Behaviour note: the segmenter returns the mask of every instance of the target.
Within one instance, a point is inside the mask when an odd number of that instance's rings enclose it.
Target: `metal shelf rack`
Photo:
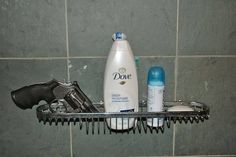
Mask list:
[[[78,124],[80,127],[80,129],[85,128],[87,134],[92,134],[99,133],[97,134],[116,133],[126,133],[124,132],[131,133],[129,132],[138,133],[156,133],[161,132],[163,133],[166,126],[169,128],[172,123],[176,123],[177,121],[180,123],[184,122],[185,123],[194,123],[194,122],[198,123],[208,119],[210,111],[208,106],[202,103],[196,102],[172,101],[174,102],[164,102],[164,112],[147,112],[147,105],[146,101],[141,101],[139,107],[140,107],[139,112],[134,112],[110,113],[104,112],[103,102],[93,104],[102,112],[94,113],[52,113],[49,109],[49,105],[47,104],[39,106],[36,110],[37,114],[38,121],[49,125],[61,123],[63,126],[65,123],[69,124],[71,123],[75,125]],[[106,119],[113,119],[113,118],[117,120],[118,118],[123,120],[124,119],[135,119],[136,123],[135,122],[131,129],[125,130],[113,130],[108,127]],[[159,127],[153,127],[147,125],[147,121],[150,117],[153,121],[154,118],[164,118],[164,124]],[[194,110],[192,111],[175,111],[169,112],[168,108],[179,105],[182,105],[190,107]]]

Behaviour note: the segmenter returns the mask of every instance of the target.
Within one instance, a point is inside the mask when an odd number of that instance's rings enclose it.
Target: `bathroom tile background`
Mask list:
[[[54,77],[62,80],[66,78],[66,60],[47,60],[1,60],[0,63],[1,64],[0,68],[1,72],[0,83],[1,98],[0,117],[0,121],[1,125],[0,130],[0,153],[2,157],[19,156],[29,157],[36,156],[34,157],[49,156],[67,156],[70,152],[70,142],[69,135],[70,131],[68,126],[57,127],[55,126],[42,126],[42,124],[38,123],[35,112],[36,107],[33,107],[33,110],[22,110],[15,106],[12,101],[10,95],[10,91],[22,87],[22,85],[31,84],[41,81],[47,81]]]
[[[0,153],[2,157],[21,156],[64,156],[82,156],[86,157],[95,156],[220,156],[236,156],[236,121],[235,117],[236,83],[236,4],[235,0],[98,0],[26,0],[22,1],[16,0],[0,0],[0,68],[1,72],[0,83],[1,98],[0,109]],[[25,85],[48,81],[53,78],[63,81],[76,80],[87,95],[94,101],[102,101],[103,79],[106,57],[112,44],[111,35],[117,31],[124,31],[127,36],[138,62],[137,69],[139,81],[139,98],[146,98],[146,78],[149,67],[153,65],[163,66],[166,72],[166,84],[165,100],[177,100],[200,101],[210,106],[210,120],[197,124],[177,124],[165,129],[165,133],[151,134],[101,134],[87,135],[84,129],[80,129],[78,125],[51,126],[38,123],[35,113],[36,106],[31,110],[21,110],[14,105],[10,97],[10,92]]]
[[[208,58],[194,58],[190,59],[182,58],[180,60],[178,78],[179,78],[178,85],[178,98],[185,100],[197,100],[205,103],[209,105],[211,110],[211,115],[210,120],[203,123],[192,125],[177,125],[176,130],[176,155],[193,155],[197,153],[200,154],[210,154],[212,151],[216,154],[235,154],[236,129],[235,125],[236,119],[235,115],[236,111],[235,103],[236,97],[235,98],[236,92],[235,88],[236,86],[236,65],[235,58],[220,58],[210,57]],[[197,80],[192,78],[198,78]]]
[[[93,1],[87,0],[70,0],[68,3],[68,28],[70,52],[70,56],[107,56],[107,53],[110,49],[112,42],[111,35],[118,30],[126,33],[128,37],[130,44],[132,44],[132,48],[136,55],[146,56],[151,55],[156,55],[157,50],[159,55],[174,55],[175,53],[176,7],[176,1],[168,0],[148,0],[148,2],[141,0],[97,0]]]

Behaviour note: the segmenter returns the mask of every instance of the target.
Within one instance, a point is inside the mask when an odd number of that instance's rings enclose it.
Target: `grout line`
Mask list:
[[[67,11],[67,0],[65,0],[65,19],[66,33],[66,52],[67,58],[66,56],[67,62],[67,71],[68,81],[70,81],[69,66],[70,62],[69,61],[69,47],[68,32],[68,26]]]
[[[55,60],[53,59],[57,60],[58,58],[58,60],[63,59],[67,59],[67,57],[33,57],[35,58],[31,57],[18,57],[20,58],[12,57],[0,57],[0,60]]]
[[[181,155],[179,156],[175,156],[178,157],[217,157],[215,156],[220,157],[232,157],[236,156],[236,155],[184,155],[186,156]]]
[[[67,0],[65,0],[65,23],[66,31],[65,29],[66,33],[66,53],[67,57],[66,55],[67,63],[67,81],[70,82],[70,67],[69,52],[69,46],[68,31],[68,22],[67,7]],[[69,127],[69,131],[70,147],[70,157],[73,157],[73,145],[72,130],[72,124],[70,124]]]
[[[218,157],[224,156],[224,157],[228,156],[226,157],[231,157],[236,156],[236,155],[200,155],[201,156],[207,156],[212,157],[213,156],[213,157],[217,156]],[[193,157],[195,156],[191,156],[189,157]],[[198,156],[196,155],[195,155],[196,157]]]
[[[175,80],[174,95],[174,99],[176,102],[177,98],[177,93],[178,77],[178,46],[179,42],[178,40],[179,36],[178,38],[179,32],[179,0],[177,0],[176,18],[176,45],[175,60],[175,74],[174,78]],[[175,147],[176,131],[176,124],[174,124],[173,127],[173,139],[172,152],[173,154],[171,155],[175,156]]]
[[[70,157],[73,157],[73,143],[72,130],[72,126],[71,122],[69,126],[70,128]]]
[[[232,58],[236,57],[236,55],[182,55],[178,57],[185,58],[200,58],[207,57],[205,58],[210,57],[215,57],[222,58],[220,57],[225,58]]]
[[[98,58],[107,58],[107,56],[69,56],[68,51],[69,53],[69,47],[68,45],[66,52],[67,50],[67,56],[65,57],[0,57],[0,60],[53,60],[70,59],[75,59]],[[156,55],[158,56],[138,56],[136,57],[145,58],[176,58],[174,57],[183,58],[207,58],[211,57],[222,58],[236,58],[236,55],[187,55],[169,56],[160,56]],[[66,39],[67,41],[68,43],[68,39]],[[69,44],[67,43],[66,43],[67,45]]]
[[[178,77],[177,79],[178,75],[177,77],[178,69],[178,46],[179,42],[178,42],[179,26],[179,0],[177,0],[177,11],[176,22],[177,20],[176,29],[176,43],[175,58],[175,77],[174,75],[175,79],[174,77],[175,82],[174,93],[174,99],[176,102],[177,98],[177,89]]]
[[[175,56],[176,55],[171,55],[173,56],[169,55],[170,56],[166,55],[167,56],[163,55],[165,56],[155,55],[157,56],[138,56],[136,57],[145,58],[174,58]]]
[[[235,157],[236,155],[176,155],[178,156],[174,156],[177,157]],[[151,157],[173,157],[171,156],[148,156]],[[133,156],[136,157],[147,157],[145,156]]]
[[[173,138],[172,142],[173,142],[172,149],[173,153],[172,156],[175,156],[175,145],[176,133],[175,134],[176,130],[176,124],[173,124]]]
[[[230,156],[228,157],[236,156],[236,154],[234,155],[205,155],[208,156],[213,156],[213,157],[217,156],[221,157],[219,156]]]
[[[107,58],[107,56],[72,56],[68,58],[73,59],[86,59],[89,58],[87,59],[92,58]]]
[[[236,57],[236,55],[179,55],[178,49],[178,45],[177,46],[176,50],[176,54],[174,55],[162,55],[164,56],[158,55],[146,56],[142,56],[136,55],[137,57],[144,58],[176,58],[174,57],[183,58],[198,58],[207,57],[205,58],[210,57],[218,57],[227,58]],[[71,59],[76,58],[107,58],[107,56],[72,56],[68,58],[73,58]],[[178,44],[178,39],[177,37],[176,41],[177,39],[176,43],[177,45]]]

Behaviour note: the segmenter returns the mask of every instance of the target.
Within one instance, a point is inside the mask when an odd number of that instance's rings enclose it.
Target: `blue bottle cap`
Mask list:
[[[114,41],[117,40],[126,40],[126,35],[124,33],[120,32],[117,32],[113,34],[112,37]]]
[[[148,85],[159,86],[164,86],[165,84],[165,73],[163,68],[162,67],[154,66],[150,68],[148,73],[148,77],[147,81]]]

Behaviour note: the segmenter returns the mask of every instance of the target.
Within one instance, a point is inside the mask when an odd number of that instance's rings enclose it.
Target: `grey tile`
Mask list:
[[[173,131],[172,127],[169,129],[165,129],[164,133],[158,133],[154,132],[153,134],[147,133],[146,135],[143,131],[140,135],[137,131],[135,134],[131,132],[128,134],[127,132],[121,133],[116,133],[112,132],[111,135],[108,130],[105,136],[103,133],[99,134],[96,133],[92,135],[87,135],[85,129],[80,130],[79,126],[74,126],[72,130],[73,134],[73,155],[76,156],[87,157],[91,156],[104,157],[137,156],[156,156],[154,155],[168,156],[172,154],[172,139]]]
[[[66,60],[0,60],[0,68],[1,72],[0,83],[1,98],[0,113],[0,121],[1,125],[0,130],[0,144],[1,142],[0,152],[1,156],[20,156],[29,157],[36,156],[34,157],[61,156],[70,156],[69,133],[69,126],[54,126],[44,125],[41,123],[39,123],[36,117],[36,106],[31,110],[22,110],[17,107],[16,106],[11,99],[10,92],[23,86],[41,82],[49,81],[50,79],[55,78],[63,81],[66,77]]]
[[[204,123],[184,125],[177,125],[176,134],[176,155],[218,155],[220,154],[225,155],[236,154],[236,134],[235,136],[236,128],[236,119],[235,115],[236,111],[235,103],[236,99],[236,58],[191,58],[193,59],[181,58],[179,62],[178,84],[177,93],[178,98],[184,100],[190,100],[202,102],[206,104],[210,107],[210,119]]]
[[[65,17],[65,10],[64,1],[51,0],[43,0],[39,1],[35,0],[26,0],[22,1],[14,0],[2,0],[0,3],[0,20],[1,18],[0,27],[0,57],[36,57],[59,56],[66,56],[66,50]]]
[[[236,55],[236,17],[235,19],[236,11],[236,0],[196,0],[180,0],[179,19],[179,54],[182,55]]]
[[[77,80],[83,91],[87,94],[89,98],[94,101],[98,101],[103,100],[103,83],[104,75],[106,60],[105,58],[82,58],[78,59],[72,59],[70,60],[71,66],[70,72],[71,76],[71,81]],[[166,73],[166,81],[165,100],[173,100],[174,98],[174,57],[172,58],[138,58],[137,70],[139,85],[139,99],[145,99],[147,96],[147,75],[148,71],[151,66],[162,66],[164,69]]]
[[[70,59],[70,80],[73,81],[78,81],[79,86],[80,86],[83,91],[91,100],[95,102],[100,102],[98,101],[103,100],[103,81],[105,68],[106,60],[105,58],[82,58],[80,59]]]
[[[176,1],[168,0],[150,0],[146,1],[142,0],[122,0],[118,1],[114,0],[70,0],[68,3],[68,18],[69,36],[70,56],[106,56],[111,48],[112,42],[111,36],[114,32],[121,31],[127,35],[127,38],[130,43],[135,55],[175,55],[176,25]]]

